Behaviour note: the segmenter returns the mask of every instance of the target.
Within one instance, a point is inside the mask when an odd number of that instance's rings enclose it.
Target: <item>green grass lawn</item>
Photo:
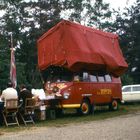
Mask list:
[[[140,111],[140,103],[136,103],[134,104],[130,104],[120,105],[119,110],[115,111],[110,111],[109,112],[108,107],[96,107],[95,110],[94,114],[92,114],[85,116],[81,116],[77,115],[75,110],[71,109],[72,110],[64,110],[64,115],[55,119],[48,119],[48,118],[44,121],[36,121],[36,125],[28,124],[28,126],[21,125],[20,127],[14,126],[7,127],[5,126],[1,126],[0,129],[0,135],[4,132],[13,132],[31,129],[35,127],[50,127],[54,126],[56,127],[60,127],[73,123],[79,123],[84,122],[97,121],[105,119],[114,117],[131,113],[136,113],[134,112]]]

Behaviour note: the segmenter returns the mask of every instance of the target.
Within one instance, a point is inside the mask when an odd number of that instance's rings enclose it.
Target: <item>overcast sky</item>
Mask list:
[[[102,0],[105,2],[110,4],[110,8],[113,8],[117,10],[119,8],[120,8],[122,12],[124,8],[125,7],[129,7],[137,0]],[[3,12],[0,12],[0,18],[3,14]],[[29,0],[24,0],[27,1],[31,1]],[[31,0],[34,1],[38,1],[36,0]],[[96,0],[92,0],[94,1]]]
[[[110,7],[116,9],[116,11],[119,7],[122,11],[124,7],[128,7],[133,4],[136,0],[104,0],[104,2],[109,3],[110,3]]]

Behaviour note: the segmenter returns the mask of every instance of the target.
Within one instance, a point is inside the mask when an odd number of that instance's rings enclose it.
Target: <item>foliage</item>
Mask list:
[[[105,4],[103,0],[100,0],[96,1],[98,0],[93,1],[89,0],[72,0],[71,3],[73,10],[73,11],[70,16],[70,20],[77,21],[75,22],[84,23],[82,24],[98,28],[99,29],[108,30],[109,26],[111,26],[112,25],[111,20],[111,14],[112,16],[111,11],[109,6],[110,5],[106,3]]]
[[[137,3],[131,7],[130,8],[126,8],[125,12],[121,15],[119,14],[121,13],[117,13],[116,20],[113,27],[120,36],[120,45],[121,43],[123,53],[128,63],[129,67],[127,73],[127,75],[133,79],[133,84],[136,83],[140,83],[140,62],[139,64],[140,58],[140,22],[140,0],[137,0]]]
[[[6,84],[7,84],[7,79],[9,79],[9,74],[10,60],[10,51],[8,46],[7,48],[8,44],[8,40],[3,36],[1,36],[0,47],[1,48],[0,51],[0,89],[2,90],[4,89]]]
[[[63,18],[78,22],[83,24],[109,31],[116,32],[120,35],[120,40],[123,52],[128,63],[129,67],[127,74],[123,79],[129,79],[128,81],[124,80],[125,83],[135,81],[133,82],[138,83],[140,79],[140,75],[139,71],[140,67],[139,61],[140,57],[139,53],[140,48],[139,35],[140,30],[139,25],[140,16],[139,11],[140,7],[139,0],[137,2],[133,7],[129,8],[121,15],[119,11],[111,11],[109,5],[102,0],[98,0],[93,1],[89,0],[40,0],[36,1],[30,0],[28,3],[24,0],[0,0],[4,4],[0,4],[0,9],[5,11],[4,15],[0,19],[0,33],[1,31],[0,40],[0,76],[1,74],[0,83],[3,88],[9,78],[10,52],[9,47],[9,42],[10,34],[13,34],[14,41],[14,45],[16,48],[16,56],[17,76],[18,84],[25,83],[33,86],[37,88],[42,87],[42,78],[38,69],[37,62],[37,40],[41,35],[47,31],[56,24]],[[112,16],[115,12],[116,20],[113,24]],[[135,80],[131,80],[132,77]],[[68,17],[65,16],[68,15]]]
[[[14,45],[16,48],[16,56],[17,72],[17,76],[18,84],[24,83],[26,84],[30,84],[36,87],[42,86],[40,75],[40,74],[37,67],[37,52],[36,43],[39,36],[51,27],[58,21],[59,17],[59,10],[57,10],[57,6],[59,6],[57,0],[44,2],[44,1],[35,2],[29,1],[31,2],[27,3],[22,0],[16,0],[12,1],[8,0],[10,1],[4,1],[6,6],[4,7],[6,12],[2,18],[0,20],[1,24],[2,22],[3,24],[1,28],[1,32],[3,36],[8,37],[12,32],[14,39]],[[7,80],[8,76],[3,79]],[[7,64],[8,69],[6,70],[9,71],[9,68]],[[7,58],[8,61],[11,58]],[[4,73],[8,73],[10,72],[6,72]],[[8,46],[7,49],[9,49]],[[5,41],[4,44],[6,43]]]
[[[129,74],[125,74],[121,77],[122,85],[130,85],[134,83],[133,78],[128,75]]]
[[[9,54],[9,49],[7,44],[10,33],[12,32],[14,39],[14,45],[16,48],[16,58],[17,72],[17,76],[18,84],[24,83],[26,84],[30,84],[35,87],[41,87],[42,85],[41,76],[37,66],[37,39],[44,33],[61,20],[62,16],[61,16],[63,11],[65,13],[66,10],[71,10],[70,19],[73,20],[80,22],[83,21],[86,16],[87,13],[91,13],[88,15],[90,20],[92,20],[93,14],[92,14],[94,7],[94,5],[92,5],[90,0],[76,0],[78,1],[72,0],[50,0],[44,1],[46,0],[24,2],[26,1],[23,0],[6,0],[8,1],[3,1],[4,5],[0,7],[6,11],[4,15],[0,20],[1,26],[1,33],[7,40],[4,41],[3,44],[6,47],[0,48],[1,52],[4,51],[3,48],[6,48],[7,52],[5,54]],[[5,58],[3,53],[2,56],[2,60],[0,66],[2,72],[4,68],[5,69],[3,74],[3,78],[1,75],[1,81],[4,85],[5,84],[9,76],[9,65],[4,66],[7,62],[5,64],[4,60],[9,62],[10,57],[6,57]],[[85,7],[86,8],[86,12],[83,17],[80,13],[84,12]],[[100,1],[100,8],[105,5],[102,5],[102,1]],[[95,3],[96,7],[97,9],[98,7],[98,2]],[[100,23],[99,19],[98,21],[95,25],[99,24]],[[97,14],[96,12],[96,16],[100,16]],[[102,17],[106,15],[101,15]],[[3,79],[5,82],[2,82]],[[106,8],[101,8],[104,9]]]

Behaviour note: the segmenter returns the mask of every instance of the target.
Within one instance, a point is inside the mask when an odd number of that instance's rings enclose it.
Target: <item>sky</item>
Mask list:
[[[125,7],[129,7],[137,0],[103,0],[104,2],[109,3],[111,8],[113,8],[117,10],[119,7],[122,12],[124,8]],[[0,12],[0,18],[2,16],[4,12]],[[31,0],[24,0],[28,2],[29,1]],[[33,0],[35,1],[37,0]],[[96,0],[93,0],[94,1]],[[91,1],[92,1],[92,0],[91,0]]]
[[[110,3],[110,7],[113,8],[117,10],[119,7],[122,11],[124,8],[125,7],[129,7],[137,0],[103,0],[105,1],[103,2]]]

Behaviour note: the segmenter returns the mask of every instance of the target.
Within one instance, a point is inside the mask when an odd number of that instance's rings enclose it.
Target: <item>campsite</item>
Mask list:
[[[83,138],[88,137],[90,139],[95,138],[99,139],[103,137],[107,137],[109,139],[113,136],[115,136],[122,139],[128,137],[126,138],[131,139],[132,138],[137,140],[139,135],[137,135],[139,128],[139,123],[136,122],[140,119],[139,118],[140,104],[129,104],[125,105],[121,105],[119,111],[112,112],[108,111],[107,107],[99,108],[97,108],[97,112],[93,115],[83,116],[78,116],[76,115],[74,110],[64,112],[67,113],[62,117],[60,117],[54,120],[50,119],[45,120],[47,121],[37,122],[36,125],[32,125],[32,124],[25,127],[24,125],[23,125],[19,127],[15,126],[16,127],[5,127],[1,128],[0,137],[4,140],[13,138],[13,139],[17,140],[20,138],[21,140],[26,138],[33,139],[37,140],[39,137],[43,140],[47,137],[49,138],[47,139],[60,139],[58,138],[65,139],[71,137],[71,139],[79,138],[79,134],[81,135],[80,139],[85,139]],[[114,135],[118,132],[114,131],[122,124],[122,131],[123,132],[118,135]],[[107,126],[105,131],[104,129],[103,131],[104,127],[101,127],[102,125],[105,126],[104,121],[108,127]],[[106,130],[107,130],[108,132],[111,131],[110,133],[112,134],[108,135],[105,134],[107,134]],[[80,132],[83,132],[82,128],[87,130],[81,134]],[[95,135],[91,137],[91,136],[93,132],[97,134]],[[101,137],[99,136],[102,129],[102,132],[103,132]],[[131,128],[128,127],[128,124],[130,125],[131,122]],[[74,135],[74,131],[78,133]],[[129,120],[129,118],[131,118],[134,120]],[[111,121],[113,124],[113,126],[111,126]],[[54,130],[53,134],[50,132]],[[130,130],[125,131],[127,128]],[[109,129],[114,128],[111,130]],[[133,131],[130,133],[128,132]],[[58,135],[59,132],[59,137]]]
[[[32,139],[36,140],[41,139],[73,139],[132,139],[139,139],[139,125],[138,121],[140,116],[139,90],[138,88],[140,81],[139,49],[140,45],[139,40],[140,6],[140,0],[133,2],[123,0],[124,4],[122,9],[114,9],[110,7],[112,2],[107,3],[103,0],[98,1],[78,0],[50,0],[46,1],[42,0],[23,0],[5,1],[1,0],[0,5],[0,72],[0,139]],[[128,91],[134,91],[133,97]],[[124,87],[127,87],[125,94]]]

